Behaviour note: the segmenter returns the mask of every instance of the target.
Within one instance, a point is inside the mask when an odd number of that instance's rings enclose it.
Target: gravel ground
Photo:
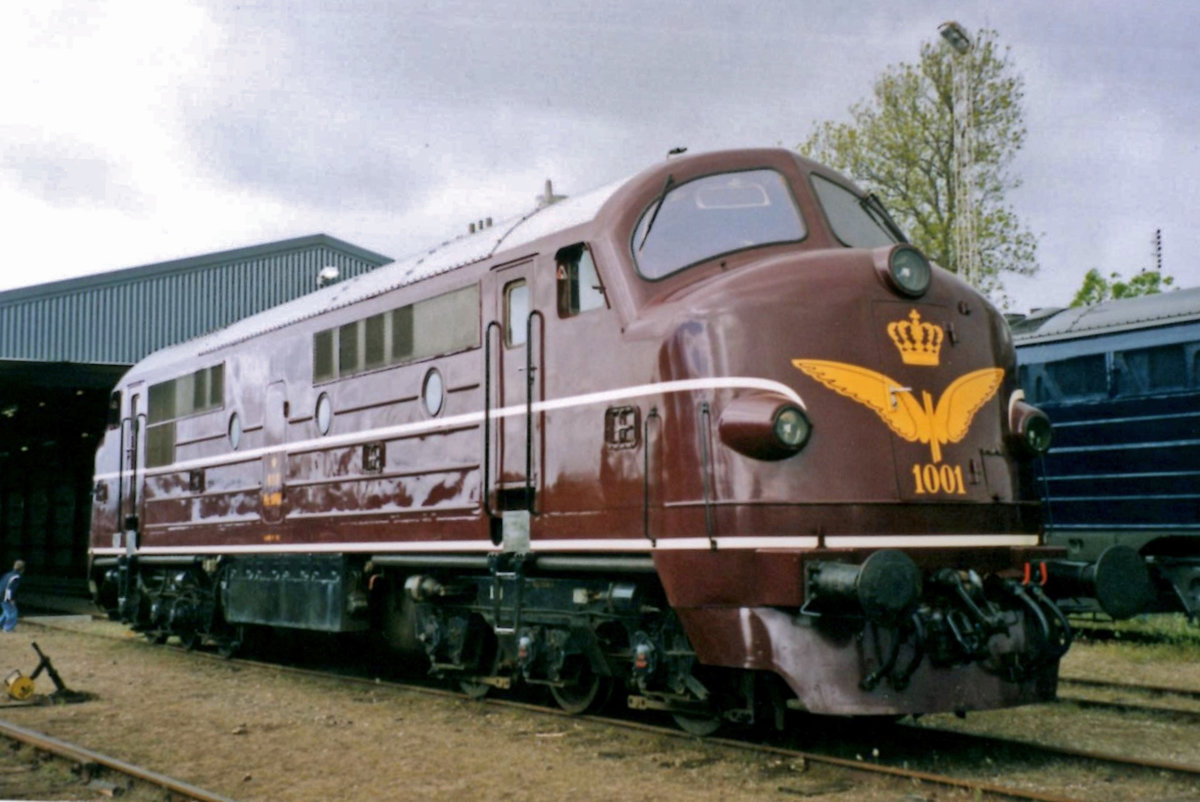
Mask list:
[[[971,799],[963,792],[867,779],[825,767],[760,756],[695,740],[679,740],[565,718],[483,705],[462,699],[286,674],[209,659],[150,645],[109,622],[57,619],[51,629],[24,620],[18,633],[0,638],[0,673],[19,668],[28,674],[37,662],[29,643],[36,640],[72,688],[96,694],[96,699],[80,705],[9,709],[0,718],[145,766],[239,800],[411,799],[620,800],[859,800],[889,802]],[[937,715],[922,722],[1098,750],[1141,754],[1200,765],[1200,732],[1197,725],[1123,717],[1061,705],[976,714],[963,721]],[[1078,766],[1039,766],[1019,777],[985,759],[977,764],[937,766],[949,772],[1065,793],[1083,799],[1200,800],[1200,793],[1167,778],[1132,787],[1093,776]],[[1062,673],[1200,688],[1200,668],[1193,658],[1141,660],[1125,646],[1113,647],[1078,645],[1065,660]],[[30,781],[30,772],[5,774],[0,762],[0,799],[32,799],[19,783]],[[58,799],[95,798],[83,793]],[[51,690],[44,676],[37,690]]]
[[[35,639],[71,688],[96,694],[96,700],[77,705],[0,710],[8,721],[153,769],[238,800],[373,800],[377,799],[510,800],[864,800],[884,802],[965,799],[969,796],[875,781],[819,766],[808,766],[704,743],[630,732],[600,724],[473,703],[463,699],[298,676],[200,658],[177,650],[151,646],[107,622],[72,622],[74,632],[23,622],[18,633],[0,641],[0,669],[30,671],[37,660],[28,644]],[[0,798],[29,798],[10,783],[0,773]],[[39,693],[52,689],[40,678]]]

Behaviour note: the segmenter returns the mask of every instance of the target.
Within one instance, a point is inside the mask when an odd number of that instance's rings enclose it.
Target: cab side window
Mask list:
[[[559,316],[563,318],[606,307],[606,298],[590,250],[583,243],[560,249],[555,256]]]
[[[527,339],[527,320],[530,312],[529,289],[525,280],[521,279],[507,284],[504,289],[505,307],[505,344],[511,347],[523,346]]]

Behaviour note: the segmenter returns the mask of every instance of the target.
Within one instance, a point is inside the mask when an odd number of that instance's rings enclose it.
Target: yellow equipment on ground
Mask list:
[[[27,701],[34,695],[35,687],[34,679],[25,676],[18,670],[13,670],[4,680],[8,695],[13,699],[17,701]]]

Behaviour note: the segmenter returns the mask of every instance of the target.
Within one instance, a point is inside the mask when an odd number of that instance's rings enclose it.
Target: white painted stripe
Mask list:
[[[1038,535],[976,534],[972,535],[869,535],[825,537],[823,545],[818,537],[762,536],[716,537],[717,550],[888,548],[1012,547],[1040,545]],[[485,540],[441,541],[268,544],[255,545],[142,547],[136,553],[149,556],[239,554],[332,553],[492,553],[502,550]],[[605,552],[618,553],[690,550],[707,551],[713,547],[707,537],[659,538],[654,545],[642,538],[532,540],[531,549],[534,553],[566,552]],[[126,553],[120,548],[94,548],[89,551],[94,556],[116,556]]]
[[[385,439],[408,436],[479,425],[484,421],[484,410],[476,412],[313,439],[176,463],[169,466],[142,470],[146,476],[172,473],[231,463],[251,461],[275,452],[293,452],[332,448]],[[719,377],[715,378],[682,380],[646,384],[593,393],[535,402],[532,407],[534,413],[608,403],[660,394],[723,389],[746,389],[776,392],[806,410],[804,402],[794,389],[780,382],[756,377]],[[489,416],[492,420],[525,415],[528,407],[524,404],[498,408],[490,411]],[[96,480],[116,479],[122,472],[96,474]],[[122,475],[131,476],[134,472],[126,469]]]
[[[924,535],[912,536],[890,535],[828,536],[824,538],[825,548],[932,548],[1040,546],[1040,537],[1035,535],[979,534],[977,535]]]
[[[246,554],[329,553],[401,553],[410,552],[433,553],[458,553],[462,552],[481,553],[497,552],[501,550],[486,540],[472,541],[416,541],[409,543],[345,543],[269,544],[206,546],[174,546],[166,547],[144,546],[137,550],[137,554],[148,556]],[[125,554],[124,549],[96,548],[90,551],[94,556],[111,556]]]
[[[658,538],[652,546],[651,541],[643,538],[635,539],[531,539],[531,550],[536,552],[549,551],[639,551],[712,550],[712,541],[704,536],[684,538]],[[818,546],[818,537],[805,537],[736,536],[715,538],[717,548],[733,550],[768,549],[810,549]]]

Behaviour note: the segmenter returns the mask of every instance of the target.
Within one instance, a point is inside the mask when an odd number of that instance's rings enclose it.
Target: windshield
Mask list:
[[[768,244],[798,241],[806,236],[806,228],[784,178],[772,170],[762,169],[707,176],[677,185],[668,178],[662,195],[644,211],[632,239],[633,254],[640,273],[648,279],[662,278],[704,260],[736,251]]]
[[[846,246],[871,248],[885,246],[904,241],[898,230],[893,230],[891,222],[881,204],[871,195],[862,197],[839,184],[814,174],[812,178],[813,187],[836,237]]]

